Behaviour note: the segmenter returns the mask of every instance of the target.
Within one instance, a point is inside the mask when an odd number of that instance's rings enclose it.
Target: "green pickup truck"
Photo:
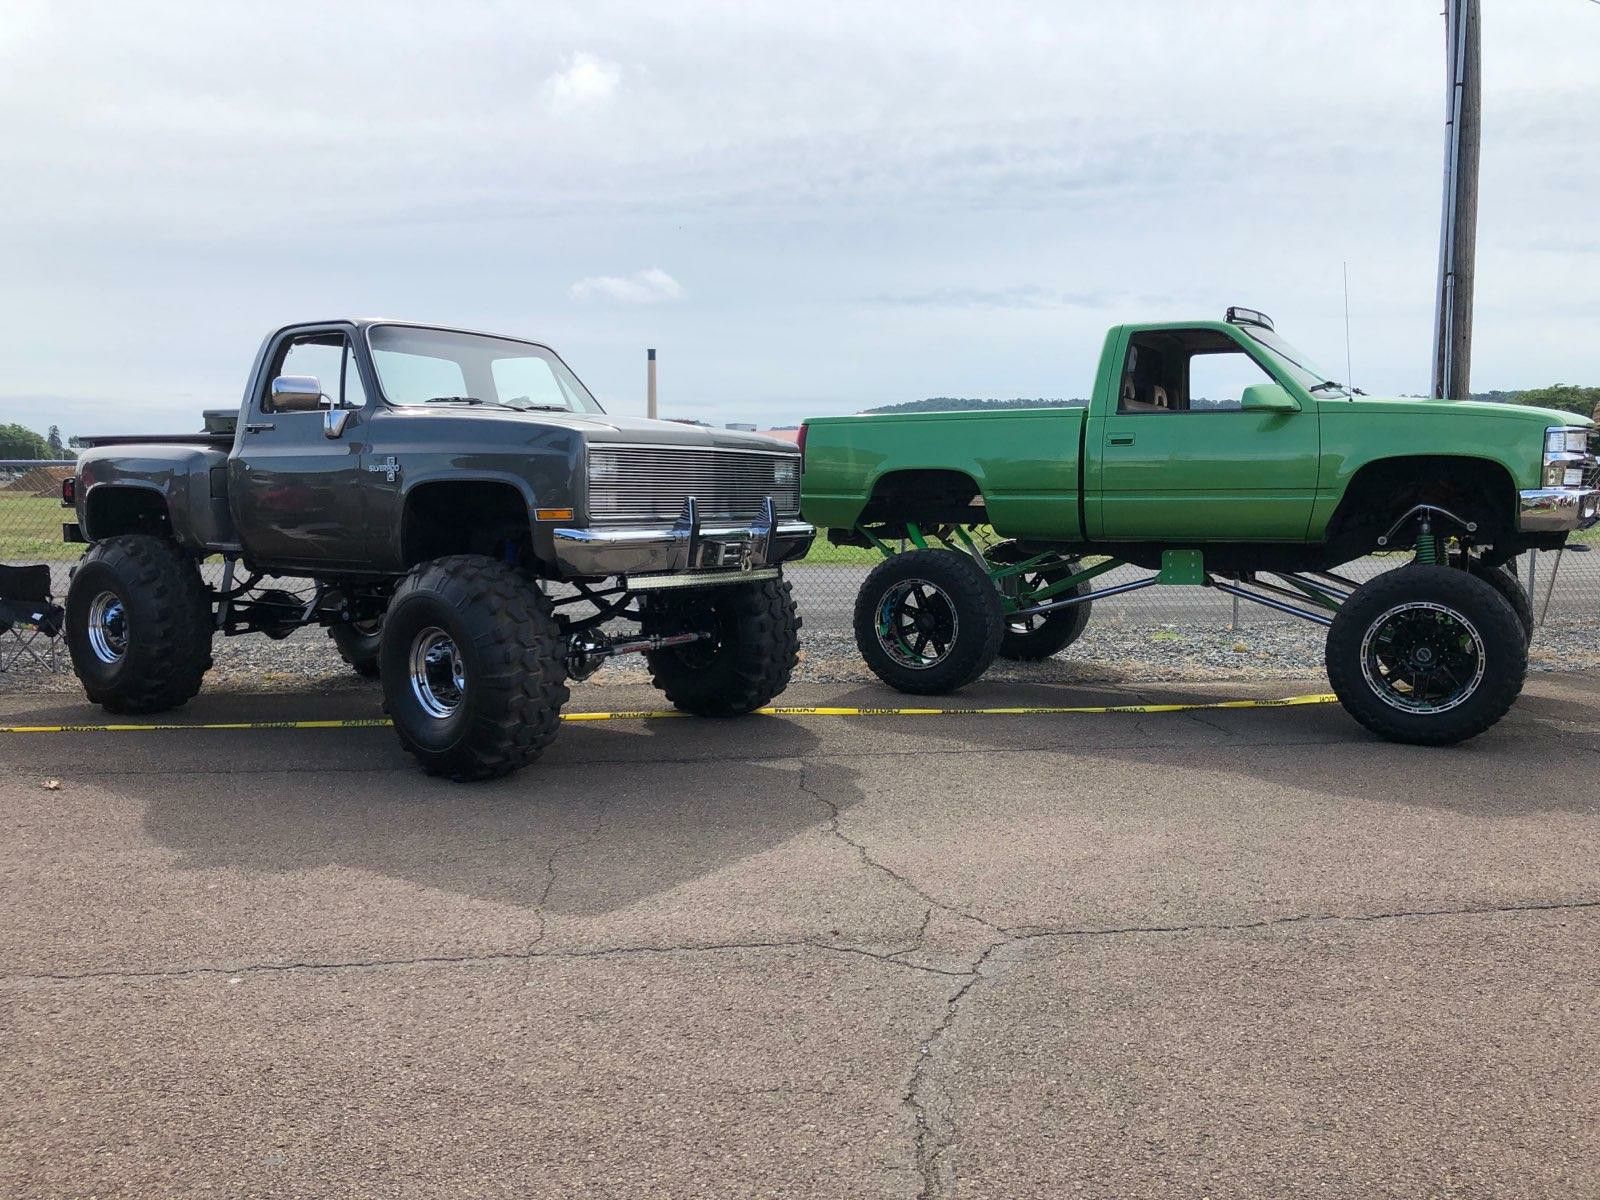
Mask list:
[[[1083,631],[1094,596],[1162,584],[1204,585],[1328,626],[1326,662],[1333,688],[1351,714],[1382,737],[1440,745],[1472,737],[1502,717],[1521,690],[1532,624],[1529,600],[1507,565],[1522,550],[1556,548],[1597,519],[1597,442],[1594,422],[1562,411],[1457,401],[1370,398],[1328,377],[1256,311],[1231,308],[1224,320],[1118,326],[1109,330],[1088,405],[1022,410],[815,418],[803,427],[802,513],[838,543],[876,547],[885,557],[863,584],[854,613],[858,645],[868,665],[890,686],[914,694],[946,693],[977,679],[997,656],[1037,660],[1063,649]],[[1363,583],[1336,573],[1342,565],[1377,551],[1410,552],[1408,564]],[[1090,581],[1125,563],[1148,569],[1150,576],[1095,592]]]

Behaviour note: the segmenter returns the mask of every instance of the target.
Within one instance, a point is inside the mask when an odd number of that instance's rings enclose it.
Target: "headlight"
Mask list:
[[[1588,455],[1588,431],[1585,427],[1562,426],[1546,428],[1542,469],[1542,483],[1545,488],[1582,487],[1587,469],[1593,464]]]
[[[779,459],[774,463],[773,481],[775,486],[782,487],[793,486],[798,480],[798,462],[793,459]]]
[[[1564,426],[1547,428],[1545,439],[1546,456],[1564,452],[1582,455],[1587,451],[1588,430],[1581,427]]]

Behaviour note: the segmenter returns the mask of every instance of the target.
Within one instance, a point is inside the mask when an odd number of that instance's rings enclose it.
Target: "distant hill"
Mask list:
[[[867,413],[876,414],[1045,408],[1076,407],[1087,406],[1088,400],[1079,398],[1066,399],[1056,398],[1016,398],[1010,399],[980,398],[932,397],[926,399],[881,406],[862,410]]]

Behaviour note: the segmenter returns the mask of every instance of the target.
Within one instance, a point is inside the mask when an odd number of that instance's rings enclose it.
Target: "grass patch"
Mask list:
[[[74,561],[81,555],[83,547],[62,542],[61,525],[74,518],[70,510],[63,508],[57,498],[0,492],[0,561],[15,564]]]

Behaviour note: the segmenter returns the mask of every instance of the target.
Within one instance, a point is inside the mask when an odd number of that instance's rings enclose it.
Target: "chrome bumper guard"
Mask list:
[[[1595,524],[1600,517],[1600,490],[1589,488],[1550,488],[1523,490],[1519,494],[1518,529],[1525,532],[1556,532],[1580,530]]]
[[[751,577],[755,571],[804,555],[815,536],[815,526],[796,520],[779,522],[770,496],[764,502],[762,516],[747,526],[701,526],[694,498],[686,500],[682,514],[670,527],[558,528],[553,531],[555,556],[568,577],[595,577],[706,571],[706,576],[688,575],[681,586],[729,582]]]

